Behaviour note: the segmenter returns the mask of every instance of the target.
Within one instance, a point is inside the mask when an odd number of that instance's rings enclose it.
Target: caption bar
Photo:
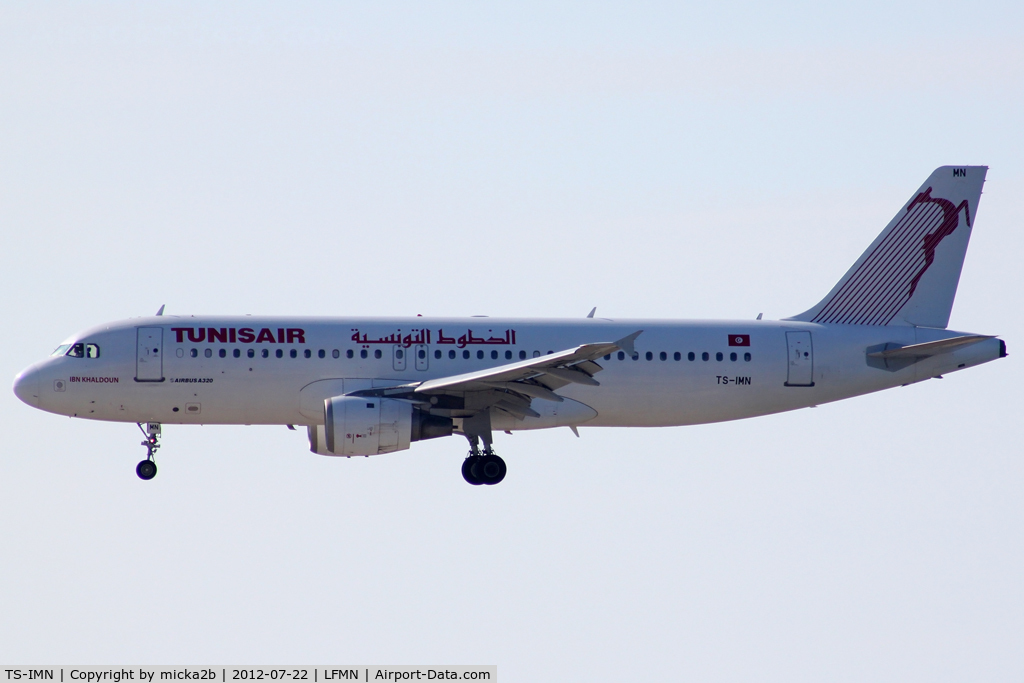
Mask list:
[[[0,670],[0,681],[44,683],[175,683],[187,681],[207,681],[211,683],[265,682],[342,683],[349,681],[375,682],[430,681],[497,681],[497,666],[427,666],[405,665],[400,666],[360,665],[330,666],[221,666],[166,666],[3,666]]]

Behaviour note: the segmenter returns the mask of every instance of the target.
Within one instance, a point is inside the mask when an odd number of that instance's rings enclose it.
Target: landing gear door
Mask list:
[[[159,327],[139,327],[137,331],[137,365],[136,380],[142,382],[159,382],[164,380],[162,363],[163,351],[162,345],[163,329]]]
[[[814,386],[813,377],[813,354],[811,333],[806,331],[786,332],[788,355],[788,372],[785,386],[801,386],[805,387]]]

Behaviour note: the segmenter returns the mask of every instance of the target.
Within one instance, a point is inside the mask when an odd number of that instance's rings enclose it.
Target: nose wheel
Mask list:
[[[161,435],[161,425],[158,423],[147,423],[146,428],[143,428],[141,423],[137,423],[146,438],[141,444],[147,449],[147,454],[146,459],[139,462],[136,468],[136,473],[139,478],[145,481],[153,479],[157,473],[157,467],[154,460],[155,452],[160,448],[159,439]]]
[[[157,470],[156,464],[151,460],[144,460],[139,462],[136,468],[136,473],[139,478],[146,481],[150,480],[156,476]]]

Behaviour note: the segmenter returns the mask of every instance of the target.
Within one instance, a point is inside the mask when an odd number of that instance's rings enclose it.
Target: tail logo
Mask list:
[[[957,207],[949,200],[931,197],[932,188],[930,187],[912,200],[900,220],[813,318],[811,322],[840,324],[887,325],[912,297],[921,279],[934,262],[935,251],[940,242],[957,229],[962,209],[969,228],[971,224],[969,205],[965,198]]]
[[[953,233],[959,225],[959,216],[961,209],[965,211],[965,217],[968,227],[971,226],[968,200],[964,199],[958,206],[954,207],[953,203],[948,200],[940,198],[932,198],[930,195],[932,188],[918,195],[907,210],[908,214],[918,202],[923,203],[929,202],[937,204],[942,212],[942,223],[932,232],[925,235],[922,246],[925,254],[925,263],[913,278],[907,299],[913,296],[920,279],[932,264],[934,260],[935,250],[939,243],[947,236]]]

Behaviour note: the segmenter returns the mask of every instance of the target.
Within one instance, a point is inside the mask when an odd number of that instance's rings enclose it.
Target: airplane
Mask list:
[[[679,426],[735,420],[804,408],[930,379],[1007,356],[1005,342],[995,336],[946,330],[986,173],[986,166],[943,166],[934,171],[829,293],[808,311],[780,320],[625,320],[589,316],[577,319],[445,318],[344,318],[165,316],[163,305],[155,316],[107,323],[70,336],[47,358],[18,374],[13,392],[27,405],[52,413],[86,419],[136,423],[143,433],[146,456],[135,468],[139,479],[153,479],[162,424],[305,425],[311,452],[331,456],[371,456],[408,449],[412,442],[460,434],[470,442],[461,475],[472,485],[494,485],[505,479],[507,464],[494,452],[494,432],[570,427],[640,427]]]

